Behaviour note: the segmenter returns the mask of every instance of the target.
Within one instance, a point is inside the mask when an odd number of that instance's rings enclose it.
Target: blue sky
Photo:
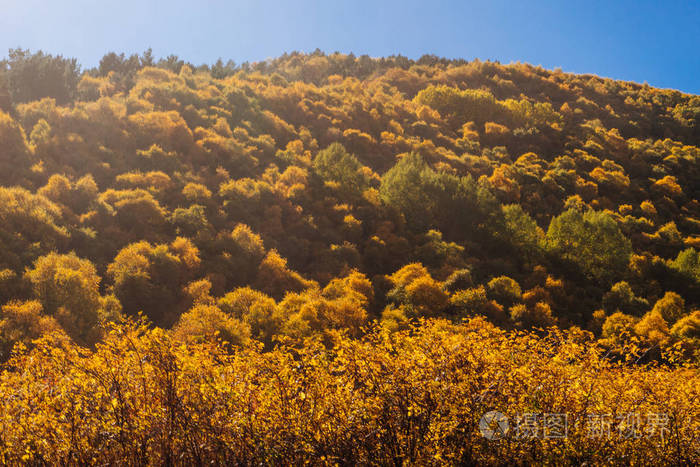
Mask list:
[[[157,57],[175,54],[196,64],[213,62],[220,57],[238,62],[263,60],[292,50],[309,51],[316,49],[382,56],[396,54],[417,58],[426,53],[453,58],[498,60],[502,63],[520,61],[580,73],[590,73],[700,94],[700,1],[593,0],[525,1],[434,1],[258,0],[141,1],[129,0],[0,0],[0,56],[17,46],[78,58],[84,67],[92,67],[108,51],[139,53],[150,47]]]

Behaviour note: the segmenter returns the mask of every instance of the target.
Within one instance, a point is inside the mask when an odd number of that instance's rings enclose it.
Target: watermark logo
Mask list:
[[[509,426],[508,417],[502,413],[497,411],[489,411],[482,416],[479,423],[479,429],[482,436],[490,440],[495,440],[503,438],[509,432]]]
[[[531,412],[512,415],[511,419],[503,413],[494,410],[486,413],[481,417],[479,424],[479,431],[484,438],[491,440],[498,440],[507,436],[515,440],[552,439],[564,439],[568,437],[570,424],[569,416],[564,413],[541,413]],[[622,439],[659,438],[662,442],[669,437],[671,418],[667,413],[647,413],[645,423],[641,413],[630,412],[615,415],[591,413],[585,415],[585,419],[574,420],[574,426],[583,431],[588,439],[611,439],[615,437]]]

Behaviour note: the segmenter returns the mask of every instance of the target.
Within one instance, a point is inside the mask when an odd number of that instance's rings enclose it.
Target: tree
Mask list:
[[[249,327],[251,336],[259,341],[264,343],[267,348],[271,348],[273,337],[280,333],[284,321],[284,317],[273,299],[266,294],[248,287],[241,287],[227,294],[217,301],[217,306],[228,315],[240,320]]]
[[[455,266],[459,266],[463,265],[463,255],[465,248],[455,242],[446,242],[441,232],[436,230],[430,229],[424,236],[424,242],[417,247],[415,253],[415,257],[422,263],[432,267],[438,268],[444,265]]]
[[[435,171],[427,165],[420,155],[413,153],[402,157],[400,161],[382,177],[379,195],[382,201],[402,214],[410,229],[421,232],[431,228],[437,228],[449,238],[468,238],[477,233],[498,228],[498,220],[495,215],[499,205],[493,196],[486,188],[477,185],[470,176],[462,177]]]
[[[73,213],[80,214],[85,212],[96,203],[98,194],[98,188],[92,175],[86,175],[82,177],[74,183],[66,177],[62,175],[54,174],[49,179],[46,185],[37,190],[37,194],[41,195],[58,204],[68,207]]]
[[[607,283],[623,274],[627,267],[632,250],[630,240],[626,238],[615,221],[608,213],[591,210],[583,213],[575,209],[569,209],[553,219],[550,223],[546,237],[546,244],[548,251],[560,259],[575,265],[590,278]]]
[[[256,288],[278,299],[282,298],[286,292],[297,292],[313,286],[312,282],[305,279],[299,274],[287,267],[287,260],[281,257],[275,250],[270,250],[262,261],[259,266],[256,279],[254,283]]]
[[[80,77],[80,67],[75,58],[65,58],[61,55],[55,56],[39,51],[35,53],[17,48],[19,49],[10,49],[4,72],[6,82],[12,101],[16,104],[38,100],[45,97],[52,97],[58,104],[63,105],[72,101],[75,96],[78,82]]]
[[[507,307],[511,306],[522,298],[522,291],[520,286],[516,281],[509,277],[505,276],[501,276],[491,279],[488,283],[488,292],[490,297],[499,303]]]
[[[313,168],[317,175],[323,180],[332,184],[337,184],[342,193],[348,196],[356,197],[361,196],[362,192],[369,186],[367,178],[361,170],[363,166],[354,155],[349,154],[341,144],[336,142],[326,148],[318,153],[313,162]]]
[[[100,279],[93,264],[88,260],[79,258],[73,253],[66,255],[51,253],[36,259],[33,268],[27,271],[26,276],[32,286],[35,295],[42,304],[45,311],[48,315],[54,316],[68,334],[80,344],[92,344],[97,340],[101,332],[99,328],[99,313],[101,305],[99,290]]]
[[[541,328],[546,328],[554,325],[556,321],[552,314],[551,307],[546,302],[538,302],[531,307],[521,304],[514,305],[510,310],[510,318],[515,326],[522,329]]]
[[[157,63],[158,67],[166,69],[175,73],[180,73],[181,69],[186,63],[176,55],[171,54],[165,58],[161,58]]]
[[[23,175],[27,175],[23,173],[29,167],[30,157],[30,152],[24,131],[19,123],[14,120],[11,116],[0,109],[0,147],[3,149],[0,152],[0,181],[4,184],[17,184]]]
[[[367,308],[374,302],[374,292],[372,282],[363,274],[354,269],[346,277],[332,279],[322,291],[322,295],[327,298],[332,300],[344,297],[348,297],[353,300],[358,302],[363,308]]]
[[[695,310],[694,312],[678,320],[671,329],[671,332],[674,336],[687,339],[693,339],[700,343],[700,310]]]
[[[370,281],[361,274],[353,272],[344,278],[331,281],[322,291],[317,288],[308,289],[300,293],[289,293],[279,305],[280,311],[286,319],[283,325],[283,332],[287,335],[298,339],[317,334],[331,338],[336,330],[346,330],[351,336],[359,336],[368,318],[367,307],[370,303],[373,294]]]
[[[42,313],[43,309],[40,301],[32,300],[33,301],[21,302],[14,301],[3,305],[0,315],[0,362],[5,362],[9,357],[12,350],[17,343],[21,343],[26,346],[30,346],[33,341],[48,333],[62,332],[61,327],[55,319]]]
[[[21,270],[22,266],[29,264],[39,256],[50,251],[65,248],[70,238],[70,234],[64,222],[62,211],[60,207],[43,196],[33,194],[27,190],[19,187],[9,188],[0,187],[0,248],[0,264],[5,264],[17,270]]]
[[[249,341],[251,332],[250,327],[238,319],[226,314],[216,306],[199,304],[182,314],[172,331],[175,338],[188,343],[199,342],[207,342],[217,338],[231,345],[238,346],[244,345]]]
[[[114,52],[110,52],[106,54],[101,58],[96,72],[103,77],[109,76],[112,81],[118,84],[119,90],[123,92],[128,92],[134,85],[137,72],[144,67],[153,65],[153,61],[151,49],[148,49],[140,58],[137,54],[133,54],[127,57],[124,53],[118,54]]]
[[[387,296],[396,303],[405,307],[412,317],[437,316],[447,308],[449,298],[442,285],[433,278],[422,264],[417,263],[407,265],[388,277],[394,287]]]
[[[507,99],[501,104],[511,112],[510,120],[513,125],[529,127],[537,127],[561,123],[562,117],[559,113],[555,111],[549,102],[533,102],[527,99],[522,99],[518,100],[512,99]]]
[[[153,245],[144,241],[128,245],[119,252],[107,269],[107,273],[113,279],[112,290],[122,304],[125,313],[133,316],[142,311],[157,325],[168,327],[175,323],[182,312],[182,304],[186,303],[184,289],[200,265],[199,251],[188,239],[178,238],[170,244]]]
[[[499,325],[505,325],[507,320],[507,315],[505,314],[503,306],[498,303],[494,300],[488,298],[486,290],[483,286],[461,290],[458,290],[449,297],[449,302],[452,308],[456,313],[457,317],[462,318],[468,316],[482,315],[488,318],[492,322]]]
[[[621,312],[616,312],[606,318],[606,319],[602,326],[601,336],[609,345],[618,345],[628,338],[633,334],[634,328],[639,319],[633,316],[627,315]]]
[[[649,304],[645,299],[637,297],[634,293],[629,283],[622,281],[613,285],[610,290],[603,297],[603,308],[609,313],[620,311],[624,313],[639,316],[642,314],[642,310],[648,309]]]
[[[390,206],[395,208],[404,215],[409,226],[424,230],[434,222],[432,218],[436,210],[435,201],[423,189],[424,181],[427,177],[426,173],[430,170],[419,155],[411,154],[402,158],[398,163],[383,176],[380,191],[380,196],[383,202]]]
[[[405,307],[402,305],[396,307],[390,304],[382,311],[381,318],[381,325],[394,332],[396,331],[408,329],[410,325],[410,320],[408,316],[411,313],[407,313]]]
[[[236,63],[232,60],[228,60],[225,64],[220,57],[215,64],[210,67],[210,72],[213,78],[218,79],[224,79],[232,75],[236,72]]]
[[[685,314],[685,302],[681,296],[674,292],[670,291],[665,293],[663,297],[658,300],[651,311],[657,313],[665,319],[668,324],[673,324]]]
[[[454,293],[458,290],[468,289],[474,285],[470,269],[465,268],[454,271],[445,281],[443,285],[446,291],[450,293]]]
[[[445,86],[431,86],[419,91],[414,99],[416,103],[430,106],[439,112],[443,116],[460,124],[466,121],[473,121],[480,125],[488,121],[499,120],[509,112],[503,105],[496,101],[495,97],[488,91],[473,89],[460,90],[456,88]]]
[[[438,314],[444,310],[448,303],[448,297],[438,282],[430,276],[423,276],[412,281],[405,289],[406,297],[408,301],[412,306],[417,316],[433,316]]]
[[[158,238],[166,223],[166,212],[152,194],[142,189],[118,190],[110,189],[100,194],[99,199],[113,208],[117,225],[132,239],[143,238]]]
[[[671,268],[676,270],[700,284],[700,255],[695,248],[689,248],[680,252],[674,261],[670,263]]]
[[[544,233],[528,213],[524,211],[520,205],[514,204],[501,206],[504,222],[504,228],[503,235],[505,243],[510,245],[524,264],[529,265],[534,265],[541,261],[543,254],[543,247]]]
[[[211,226],[208,221],[206,215],[206,208],[198,204],[193,204],[186,208],[179,208],[175,209],[170,217],[170,222],[176,227],[178,234],[189,236],[194,238],[201,235],[210,234]]]
[[[634,326],[634,332],[648,343],[652,345],[662,345],[667,342],[669,335],[668,323],[658,311],[652,310],[643,316],[641,320]]]
[[[182,194],[188,201],[196,203],[208,203],[212,196],[212,192],[203,184],[189,182],[182,190]]]

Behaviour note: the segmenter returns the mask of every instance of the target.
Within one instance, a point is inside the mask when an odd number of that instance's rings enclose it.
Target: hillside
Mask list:
[[[700,339],[700,96],[528,65],[441,59],[292,53],[266,62],[194,66],[174,57],[105,55],[98,68],[82,71],[75,60],[14,49],[0,67],[0,360],[9,362],[0,379],[0,394],[21,394],[15,387],[41,383],[19,382],[17,370],[33,368],[36,375],[63,375],[58,360],[74,361],[75,380],[96,378],[93,393],[101,380],[87,368],[124,366],[127,387],[138,372],[130,353],[143,345],[153,362],[168,352],[184,378],[209,378],[187,366],[201,361],[203,371],[218,372],[226,365],[268,368],[293,387],[293,358],[309,364],[309,381],[360,391],[363,371],[424,394],[430,384],[426,375],[469,362],[518,369],[495,349],[542,347],[542,374],[557,380],[565,370],[573,394],[577,371],[592,365],[603,373],[582,377],[587,383],[618,388],[628,378],[641,381],[635,390],[673,377],[678,385],[659,390],[647,410],[681,415],[696,424]],[[284,405],[261,407],[267,439],[234,437],[240,457],[211,457],[219,462],[285,459],[260,447],[268,442],[282,450],[308,442],[309,455],[371,463],[368,453],[394,446],[411,464],[449,452],[452,462],[492,462],[503,457],[477,445],[468,453],[454,451],[449,437],[392,440],[348,427],[366,415],[385,428],[377,405],[383,391],[362,393],[368,413],[336,415],[348,424],[345,443],[360,435],[369,440],[363,455],[337,443],[342,431],[316,435],[299,427],[285,442],[271,421]],[[632,450],[642,464],[652,447],[620,443],[591,455],[570,446],[566,459],[623,462]],[[526,411],[571,402],[553,395],[549,402],[514,402],[516,391],[496,401],[458,413],[478,420],[486,406]],[[487,385],[470,377],[435,390],[447,398],[421,409],[449,412],[449,398]],[[420,356],[416,346],[429,349],[432,341],[440,348],[455,344],[487,346],[482,356]],[[326,363],[313,360],[318,349],[329,349],[358,373],[343,383]],[[698,452],[666,446],[655,451],[662,463],[698,461]],[[11,452],[35,435],[0,432],[4,461],[22,459]],[[545,441],[534,451],[511,451],[513,463],[556,458]],[[215,415],[210,396],[184,402],[188,418],[205,406]],[[679,442],[691,447],[699,438],[692,425],[676,427]],[[316,386],[288,396],[303,405],[300,393],[323,401],[330,389]],[[431,369],[403,380],[400,374],[424,358]],[[123,402],[106,388],[103,411]],[[536,353],[523,355],[522,367],[536,371]],[[161,419],[133,439],[162,432]],[[75,446],[65,447],[67,462],[91,462],[75,456]],[[207,440],[223,438],[190,419]],[[397,363],[381,340],[396,339]],[[132,335],[136,347],[126,349],[116,335]],[[2,401],[6,413],[17,417],[21,406]],[[105,446],[97,434],[84,433],[91,446]],[[336,403],[350,411],[353,399],[346,393]],[[264,388],[267,376],[249,376]],[[446,450],[421,450],[423,442]],[[303,410],[289,419],[301,424]],[[242,393],[230,399],[245,406]],[[562,370],[558,358],[570,359]]]

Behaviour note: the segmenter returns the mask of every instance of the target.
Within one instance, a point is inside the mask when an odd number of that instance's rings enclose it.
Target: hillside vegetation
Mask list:
[[[135,463],[337,463],[583,463],[645,464],[651,455],[661,464],[700,463],[700,374],[700,96],[528,65],[441,59],[292,53],[266,62],[193,66],[173,56],[158,61],[151,55],[105,55],[97,68],[83,71],[76,60],[16,49],[0,65],[0,307],[0,461],[74,464]],[[524,413],[567,413],[571,427],[567,440],[484,439],[477,428],[480,417],[492,408],[512,416]],[[629,438],[626,424],[613,424],[611,439],[590,440],[583,424],[591,414],[666,413],[670,421],[665,439]]]

